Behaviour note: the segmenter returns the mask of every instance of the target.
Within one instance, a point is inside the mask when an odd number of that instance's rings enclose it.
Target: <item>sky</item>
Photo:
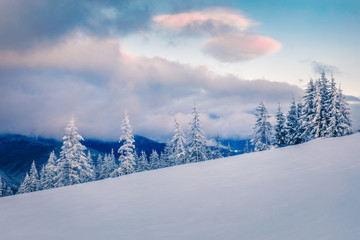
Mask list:
[[[346,95],[351,107],[355,130],[360,128],[360,70],[358,66],[360,50],[360,2],[345,0],[260,1],[177,0],[171,1],[149,0],[110,0],[100,1],[0,0],[0,133],[13,133],[56,138],[60,139],[69,120],[74,116],[80,133],[86,138],[96,138],[104,140],[117,140],[121,133],[121,123],[125,110],[129,114],[134,133],[156,140],[165,141],[172,135],[174,118],[178,119],[183,129],[187,131],[194,103],[198,106],[203,129],[209,139],[216,137],[239,139],[248,137],[254,124],[254,110],[262,100],[272,116],[280,103],[286,113],[292,97],[299,100],[310,77],[318,78],[321,71],[334,76]]]

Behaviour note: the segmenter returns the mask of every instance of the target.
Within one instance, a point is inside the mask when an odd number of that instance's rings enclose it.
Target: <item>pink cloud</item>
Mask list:
[[[195,11],[176,14],[159,15],[154,17],[153,20],[157,26],[163,29],[185,34],[205,34],[212,37],[204,43],[203,52],[211,56],[220,61],[227,62],[232,62],[246,60],[255,58],[273,53],[277,51],[281,48],[281,44],[273,39],[255,34],[250,34],[245,31],[250,27],[257,24],[252,20],[246,17],[239,11],[233,9],[216,7],[218,8],[208,8],[202,11]]]
[[[216,7],[214,8],[208,8],[202,11],[194,11],[185,13],[173,14],[160,15],[153,17],[153,21],[155,22],[158,27],[169,30],[175,31],[181,33],[197,33],[218,34],[223,32],[232,31],[243,31],[247,29],[251,26],[257,24],[244,16],[240,11],[232,9],[226,8]]]
[[[261,36],[257,35],[240,33],[229,33],[219,37],[212,38],[204,43],[203,51],[207,54],[215,58],[220,61],[231,62],[246,60],[255,58],[273,53],[278,51],[281,47],[281,43],[278,42],[268,37]]]

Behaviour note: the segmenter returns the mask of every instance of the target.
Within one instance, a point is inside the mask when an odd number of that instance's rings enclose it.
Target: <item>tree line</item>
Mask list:
[[[304,103],[300,99],[297,104],[293,97],[289,111],[285,117],[280,104],[275,116],[276,122],[274,128],[270,122],[270,115],[262,101],[256,109],[256,121],[251,138],[251,143],[254,147],[254,151],[261,151],[276,147],[281,147],[303,143],[316,138],[327,137],[335,137],[344,136],[352,133],[352,123],[350,110],[342,92],[341,88],[336,86],[335,78],[332,75],[330,82],[327,77],[324,71],[317,80],[310,79],[305,90],[305,94],[302,98]]]
[[[121,126],[122,133],[119,139],[120,146],[118,150],[119,158],[115,159],[114,150],[104,155],[99,154],[95,164],[91,154],[81,142],[83,138],[78,132],[74,119],[70,120],[69,124],[65,129],[65,134],[59,157],[52,151],[47,162],[41,169],[40,174],[38,172],[34,161],[30,170],[26,175],[17,192],[18,194],[31,192],[76,184],[134,173],[194,162],[204,161],[223,157],[222,152],[222,148],[219,136],[215,147],[210,147],[206,145],[206,141],[205,134],[201,127],[198,109],[195,103],[192,114],[193,118],[190,124],[188,137],[186,138],[176,118],[174,118],[174,133],[172,139],[166,143],[164,150],[160,153],[153,150],[149,157],[143,151],[138,155],[135,149],[134,138],[129,118],[126,111]]]
[[[39,175],[34,161],[16,193],[24,193],[71,185],[144,171],[213,159],[222,158],[223,147],[220,142],[220,138],[217,136],[215,148],[207,146],[204,132],[201,128],[198,108],[195,103],[192,113],[194,117],[189,125],[189,133],[187,138],[182,130],[178,121],[174,117],[174,133],[172,139],[166,143],[164,150],[160,154],[153,150],[149,157],[143,150],[138,156],[134,144],[135,140],[129,118],[126,111],[121,126],[122,133],[119,139],[120,146],[118,150],[119,158],[115,158],[114,150],[104,155],[99,154],[95,164],[91,154],[82,143],[83,139],[75,125],[75,119],[71,120],[66,128],[61,150],[58,156],[52,151],[48,160],[41,170]],[[310,79],[303,97],[297,103],[293,97],[289,111],[285,116],[279,103],[276,115],[276,123],[273,127],[270,122],[270,115],[262,101],[256,109],[256,120],[250,142],[252,147],[247,141],[243,152],[258,151],[298,144],[320,137],[335,137],[347,135],[352,133],[351,127],[352,123],[348,105],[344,98],[341,88],[337,88],[334,77],[329,81],[323,71],[320,78],[315,81]],[[12,195],[12,190],[3,183],[0,177],[0,196]],[[227,157],[232,152],[228,145]]]

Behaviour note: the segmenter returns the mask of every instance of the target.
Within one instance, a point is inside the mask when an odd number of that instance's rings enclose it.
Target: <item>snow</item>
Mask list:
[[[328,139],[319,139],[300,145],[203,162],[138,173],[95,182],[2,198],[0,200],[0,239],[34,239],[38,240],[75,239],[123,239],[186,239],[287,240],[307,240],[332,239],[337,240],[360,239],[360,133],[345,137]]]

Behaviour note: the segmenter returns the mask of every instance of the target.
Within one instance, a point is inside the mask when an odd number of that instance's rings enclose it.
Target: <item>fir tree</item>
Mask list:
[[[170,158],[170,162],[174,165],[184,164],[189,162],[186,156],[186,147],[185,149],[186,144],[184,135],[182,130],[176,118],[174,118],[175,127],[174,131],[174,135],[171,141],[172,149],[173,147],[172,152]]]
[[[148,161],[147,158],[146,154],[143,150],[141,153],[141,156],[139,157],[139,161],[137,165],[137,171],[139,172],[143,171],[147,171],[150,170],[150,166]]]
[[[135,148],[134,143],[135,142],[134,137],[132,133],[132,129],[130,123],[127,113],[125,111],[125,116],[122,125],[121,130],[122,128],[122,134],[119,140],[119,141],[123,145],[119,148],[118,153],[120,153],[119,161],[120,163],[120,167],[114,171],[111,175],[114,176],[112,177],[117,176],[129,174],[135,172],[135,168],[136,164],[135,161],[134,152]]]
[[[303,122],[303,110],[304,106],[300,98],[297,105],[297,111],[298,127],[296,139],[297,144],[298,143],[302,143],[306,141],[306,138],[304,138],[304,134],[305,130]]]
[[[315,110],[313,105],[315,97],[316,92],[316,88],[312,78],[310,80],[305,91],[305,94],[303,98],[304,99],[304,103],[302,111],[301,120],[301,124],[302,124],[300,128],[303,130],[301,137],[305,141],[311,140],[313,137],[311,133],[313,132],[313,125],[314,127],[313,121],[315,114]]]
[[[261,151],[270,149],[271,145],[271,131],[272,127],[269,121],[270,116],[267,111],[265,106],[262,101],[259,106],[256,109],[256,123],[253,129],[253,133],[251,141],[251,144],[254,145],[254,150],[257,151]]]
[[[44,190],[46,189],[43,184],[45,182],[44,178],[45,180],[46,176],[45,165],[43,165],[40,171],[40,175],[39,186],[38,190]]]
[[[161,153],[160,160],[161,167],[168,167],[174,165],[174,162],[170,160],[173,153],[173,147],[171,143],[171,142],[168,141],[165,146],[164,151]]]
[[[325,105],[325,99],[323,93],[322,81],[318,80],[315,85],[315,97],[313,102],[313,106],[315,111],[314,116],[311,123],[310,124],[312,125],[311,130],[312,128],[311,137],[314,138],[325,137],[326,131],[327,121],[326,114],[327,116]]]
[[[106,171],[109,178],[110,176],[118,167],[115,161],[115,159],[114,150],[112,149],[110,154],[108,154],[108,157],[104,159],[104,163],[106,167],[107,170]]]
[[[134,162],[135,160],[134,172],[137,172],[137,168],[139,167],[137,167],[139,160],[140,160],[138,155],[135,149],[134,152]]]
[[[31,192],[31,183],[30,178],[28,173],[27,172],[23,182],[21,184],[18,190],[17,194],[20,194],[27,193]]]
[[[81,183],[88,181],[94,173],[92,167],[88,162],[88,160],[84,152],[87,148],[79,142],[84,140],[82,136],[78,134],[74,119],[73,118],[65,129],[66,134],[63,138],[64,141],[58,162],[57,174],[56,179],[56,187],[65,186]]]
[[[206,153],[205,151],[206,155],[207,160],[215,159],[214,158],[213,152],[210,146],[208,147],[206,147]]]
[[[216,141],[216,145],[214,151],[213,157],[214,159],[223,158],[223,156],[221,152],[222,148],[221,147],[221,141],[219,136],[217,136]]]
[[[226,156],[229,157],[230,157],[232,152],[231,147],[229,142],[227,148],[227,152]]]
[[[339,113],[340,113],[339,118],[339,123],[337,127],[338,128],[339,136],[343,136],[348,135],[352,133],[352,125],[351,114],[348,104],[345,100],[345,97],[343,96],[341,87],[340,86],[337,97],[338,95]]]
[[[55,187],[56,167],[56,157],[54,151],[52,151],[46,164],[47,165],[44,165],[41,171],[40,178],[40,183],[41,187],[43,190],[53,188]]]
[[[1,175],[0,177],[0,197],[10,196],[13,195],[13,190],[9,187],[7,187],[6,182],[1,179]]]
[[[245,146],[243,151],[244,153],[245,154],[250,152],[249,143],[249,142],[250,141],[246,140]]]
[[[107,158],[107,157],[106,153],[103,161],[103,158],[100,153],[96,161],[97,164],[96,169],[97,180],[98,179],[100,180],[106,178],[106,173],[107,175],[106,171],[105,162],[105,158]]]
[[[293,98],[291,103],[290,110],[288,111],[286,124],[287,140],[287,145],[293,145],[301,143],[300,128],[300,123],[299,114],[296,103],[295,104],[295,99]]]
[[[326,129],[326,136],[329,137],[335,137],[340,136],[339,128],[338,127],[340,123],[341,114],[340,111],[340,107],[339,103],[338,94],[334,77],[332,76],[331,80],[330,89],[330,97],[331,101],[329,105],[329,109],[327,110],[330,116],[329,123]]]
[[[5,182],[3,183],[3,187],[5,190],[3,197],[4,196],[10,196],[14,194],[13,190],[9,187],[7,187]]]
[[[195,103],[193,110],[193,119],[191,123],[190,122],[189,143],[188,149],[189,157],[189,161],[192,162],[198,162],[207,160],[206,153],[206,140],[204,134],[205,133],[201,130],[201,126],[197,106]]]
[[[89,171],[86,176],[85,174],[83,177],[83,178],[85,182],[92,181],[94,181],[96,178],[96,168],[92,158],[90,150],[89,149],[87,156],[86,161],[87,159],[87,162],[90,167]]]
[[[32,192],[37,191],[41,189],[39,179],[39,175],[35,165],[35,161],[33,161],[31,167],[29,177],[30,182],[29,184],[29,188],[30,192]]]
[[[277,113],[276,114],[276,124],[274,128],[275,133],[274,136],[274,143],[276,147],[282,147],[286,146],[287,138],[287,133],[285,123],[286,121],[282,111],[281,108],[280,104],[279,104]],[[246,153],[249,151],[248,146],[246,146],[246,152],[244,150],[244,153]],[[248,144],[248,142],[245,143]]]
[[[154,150],[153,150],[150,156],[150,161],[151,169],[158,169],[160,166],[160,161],[158,153]]]

